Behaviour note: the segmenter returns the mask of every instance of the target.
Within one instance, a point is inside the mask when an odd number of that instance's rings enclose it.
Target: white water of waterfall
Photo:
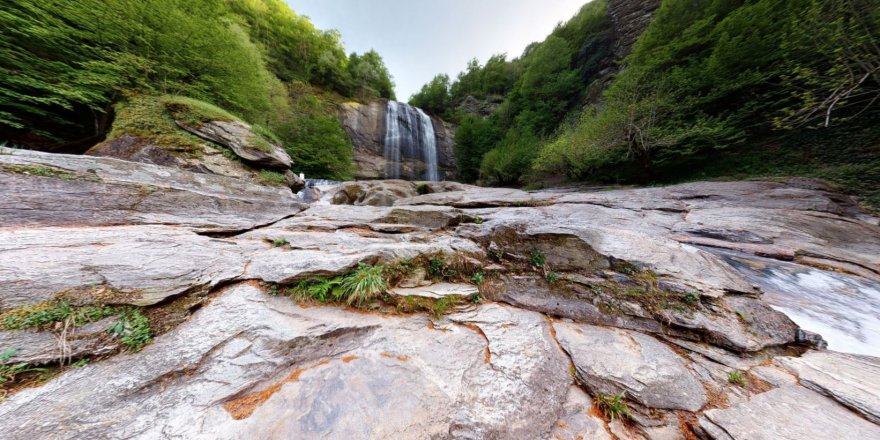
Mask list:
[[[440,180],[436,136],[432,118],[423,111],[404,103],[388,101],[385,120],[384,157],[386,161],[385,170],[385,177],[391,179],[407,178],[411,180],[421,180],[436,181]],[[406,176],[402,176],[402,163],[407,160],[420,161],[425,164],[425,171],[419,174],[416,170],[410,169]]]

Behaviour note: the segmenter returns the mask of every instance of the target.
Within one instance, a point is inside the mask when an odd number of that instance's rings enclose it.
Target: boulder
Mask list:
[[[281,146],[257,133],[252,127],[242,121],[218,121],[206,121],[196,126],[177,122],[180,127],[189,132],[204,139],[214,142],[229,148],[239,157],[247,162],[260,167],[282,170],[288,170],[293,164],[291,158]]]
[[[554,325],[559,343],[569,354],[579,375],[592,392],[610,395],[617,395],[624,391],[626,397],[650,408],[698,411],[709,401],[701,382],[689,371],[684,359],[662,343],[652,337],[631,331],[560,322]]]
[[[833,401],[815,392],[799,386],[788,386],[775,389],[755,396],[749,400],[726,409],[711,409],[699,418],[699,425],[712,440],[783,440],[824,439],[857,440],[880,438],[880,427],[860,417]]]
[[[347,205],[388,206],[393,206],[397,200],[408,198],[418,195],[417,189],[414,183],[402,180],[386,180],[380,181],[347,182],[340,185],[338,190],[330,196],[333,204],[340,205]]]

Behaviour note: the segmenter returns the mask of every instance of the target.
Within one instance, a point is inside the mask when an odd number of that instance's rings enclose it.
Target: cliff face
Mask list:
[[[647,28],[656,10],[661,5],[661,0],[609,0],[607,10],[614,29],[616,41],[614,51],[615,58],[621,59],[628,55],[637,39]]]
[[[343,127],[352,139],[354,149],[355,175],[356,179],[383,179],[389,163],[384,154],[388,100],[378,100],[367,104],[363,104],[352,102],[343,104],[340,108],[339,115]],[[431,117],[436,140],[437,164],[441,180],[453,180],[456,175],[456,165],[454,153],[454,126],[436,117]],[[426,168],[425,160],[403,154],[400,161],[401,176],[421,176]]]

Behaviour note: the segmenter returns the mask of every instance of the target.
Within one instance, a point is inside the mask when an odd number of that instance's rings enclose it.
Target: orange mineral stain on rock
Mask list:
[[[355,355],[351,355],[342,358],[342,362],[346,363],[350,363],[355,360],[359,359],[359,357]]]
[[[296,382],[304,371],[328,364],[331,360],[323,360],[309,367],[296,369],[288,375],[285,379],[262,390],[226,402],[223,406],[233,419],[240,420],[250,417],[256,409],[264,403],[273,395],[281,389],[285,384]]]
[[[396,359],[401,362],[408,362],[409,358],[405,356],[396,356],[390,353],[384,352],[380,355],[386,358],[391,358]]]

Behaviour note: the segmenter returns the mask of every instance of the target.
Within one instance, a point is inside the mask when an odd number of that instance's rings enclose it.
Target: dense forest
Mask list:
[[[0,141],[23,147],[57,151],[82,151],[102,139],[113,127],[111,137],[134,129],[163,135],[159,104],[177,96],[200,100],[231,112],[234,116],[269,130],[283,142],[301,170],[312,176],[342,178],[350,177],[351,144],[338,122],[332,102],[346,99],[394,98],[393,83],[381,57],[375,51],[347,55],[337,32],[317,30],[307,18],[295,14],[282,0],[40,0],[8,0],[0,11],[0,132]],[[116,119],[117,114],[140,118],[136,121]]]
[[[799,175],[825,178],[863,197],[867,205],[880,206],[880,7],[874,0],[664,0],[648,28],[625,59],[612,60],[613,35],[604,0],[596,0],[584,6],[574,18],[559,26],[545,41],[529,46],[520,57],[509,61],[501,54],[481,65],[474,59],[454,81],[440,74],[413,96],[410,102],[458,123],[456,150],[462,179],[486,184],[533,185],[561,180],[643,184],[716,177],[745,177]]]

